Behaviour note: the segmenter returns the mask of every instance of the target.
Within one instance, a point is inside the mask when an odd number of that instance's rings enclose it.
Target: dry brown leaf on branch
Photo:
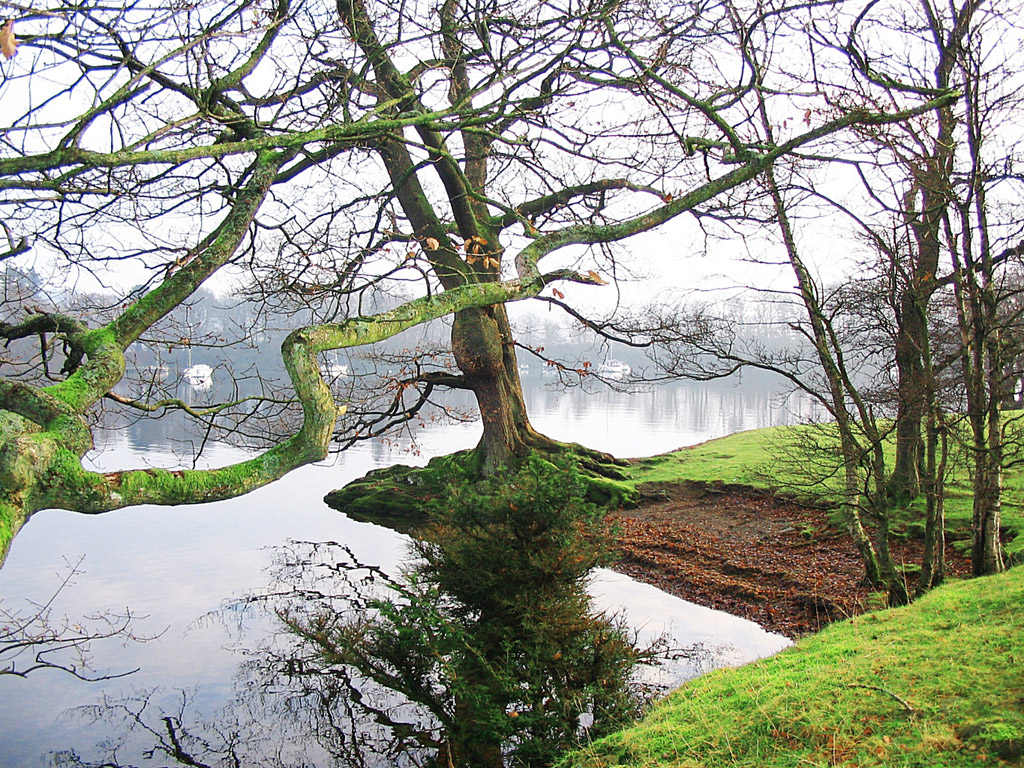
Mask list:
[[[564,299],[565,297],[564,293],[557,289],[558,288],[554,288],[553,287],[552,292],[555,297],[559,299]]]
[[[13,27],[14,21],[8,19],[0,30],[0,52],[7,61],[16,55],[19,42],[15,38]]]
[[[438,250],[440,247],[440,242],[436,238],[432,237],[427,237],[424,242],[425,245],[428,250]]]
[[[476,254],[480,254],[484,251],[484,247],[488,243],[485,239],[479,236],[472,236],[464,241],[464,248],[467,254],[471,253]]]
[[[607,281],[602,278],[599,274],[592,270],[587,272],[587,277],[591,279],[595,284],[600,285],[608,285]]]

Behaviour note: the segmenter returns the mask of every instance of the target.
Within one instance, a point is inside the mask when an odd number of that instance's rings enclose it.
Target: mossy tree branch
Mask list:
[[[377,316],[355,318],[343,323],[316,325],[291,332],[282,345],[282,356],[304,416],[299,431],[256,457],[224,467],[205,470],[139,470],[103,473],[84,470],[80,459],[91,446],[91,436],[80,414],[119,379],[124,369],[123,347],[133,334],[118,335],[117,327],[135,327],[130,323],[113,323],[85,334],[89,360],[67,382],[42,390],[8,381],[0,392],[0,403],[5,409],[19,414],[27,423],[17,436],[5,441],[0,456],[0,546],[5,553],[14,534],[35,510],[56,506],[93,514],[142,503],[171,505],[206,502],[238,496],[281,478],[288,471],[326,457],[339,412],[318,367],[317,356],[323,352],[381,341],[418,324],[466,309],[528,298],[556,279],[595,284],[595,278],[565,270],[541,275],[533,258],[517,279],[502,282],[473,284],[413,300]],[[126,313],[150,317],[161,302],[151,299],[148,310],[133,307]],[[168,292],[182,289],[172,280]]]

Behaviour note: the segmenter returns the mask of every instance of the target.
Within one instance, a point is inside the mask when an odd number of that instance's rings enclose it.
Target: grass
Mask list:
[[[717,485],[743,485],[815,501],[834,502],[839,498],[841,478],[835,467],[835,441],[820,424],[770,428],[738,433],[668,454],[642,459],[626,471],[632,484],[687,481]],[[961,455],[952,457],[946,491],[947,534],[951,540],[969,544],[972,513],[972,495],[969,462]],[[1024,513],[1024,471],[1017,465],[1005,471],[1002,519],[1008,554],[1013,562],[1024,562]],[[923,526],[923,499],[917,499],[904,509],[896,510],[897,532],[917,533]],[[891,460],[892,447],[887,446]]]
[[[1024,763],[1024,577],[1024,568],[1015,568],[1001,575],[944,585],[907,607],[867,614],[833,625],[775,657],[740,668],[714,672],[684,686],[659,703],[644,720],[564,758],[559,768],[606,768],[611,765],[664,768],[792,768],[796,766],[903,766],[910,768],[993,766]]]
[[[801,427],[774,427],[737,433],[666,454],[642,459],[627,472],[635,483],[650,482],[670,482],[682,480],[711,483],[739,484],[762,488],[774,487],[774,479],[768,470],[780,440],[784,440],[786,433],[802,429]]]

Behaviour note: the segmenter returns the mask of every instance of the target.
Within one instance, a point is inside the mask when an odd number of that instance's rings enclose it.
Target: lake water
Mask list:
[[[41,670],[23,678],[0,674],[0,768],[30,768],[98,756],[97,743],[117,735],[118,728],[84,717],[82,707],[145,695],[167,710],[187,691],[192,711],[213,718],[238,695],[241,663],[273,632],[273,622],[264,617],[223,620],[225,604],[266,585],[274,548],[290,540],[342,542],[362,561],[394,572],[406,554],[407,538],[388,529],[351,520],[322,503],[323,495],[374,468],[395,463],[423,464],[432,456],[472,446],[479,436],[478,424],[433,425],[410,442],[363,444],[323,463],[298,470],[277,483],[240,498],[201,506],[135,507],[92,517],[53,509],[37,513],[17,536],[0,574],[0,600],[7,611],[29,611],[30,604],[48,601],[73,564],[79,563],[74,581],[54,601],[53,616],[75,622],[104,611],[132,611],[134,634],[155,638],[144,642],[101,641],[92,644],[90,665],[97,674],[138,671],[124,678],[88,683],[57,670]],[[656,454],[737,431],[794,422],[808,415],[791,400],[783,402],[763,388],[686,384],[641,393],[553,391],[527,386],[527,398],[532,420],[540,432],[625,457]],[[673,647],[701,646],[708,652],[665,669],[663,682],[678,683],[716,664],[734,664],[776,652],[789,642],[749,622],[688,603],[609,571],[600,571],[591,589],[599,606],[622,611],[644,640],[668,633]],[[179,465],[182,458],[167,448],[167,438],[183,439],[161,424],[108,434],[93,462],[102,469]],[[218,443],[203,453],[206,465],[229,463],[245,454]],[[129,744],[121,759],[144,763]]]

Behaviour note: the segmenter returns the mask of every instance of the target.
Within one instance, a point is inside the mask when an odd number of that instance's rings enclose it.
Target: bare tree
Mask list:
[[[805,92],[792,92],[791,98],[819,97],[833,110],[856,103],[877,111],[897,109],[908,101],[957,89],[963,97],[938,104],[934,112],[886,125],[859,125],[836,142],[828,155],[799,153],[765,170],[759,186],[740,189],[706,222],[725,226],[727,235],[751,238],[751,226],[775,226],[779,248],[796,281],[793,291],[761,291],[765,302],[795,302],[805,319],[792,325],[806,344],[786,350],[740,341],[723,320],[704,310],[696,315],[661,313],[638,326],[667,346],[659,361],[666,369],[702,378],[727,375],[749,365],[775,371],[820,402],[831,418],[835,438],[825,447],[837,459],[819,467],[819,477],[843,477],[843,518],[864,559],[867,579],[899,602],[909,597],[905,580],[887,552],[893,518],[916,496],[925,495],[925,553],[918,590],[926,589],[944,578],[944,477],[950,444],[960,438],[957,413],[965,415],[975,485],[974,558],[977,574],[999,569],[998,502],[1005,430],[999,404],[1009,393],[1017,315],[1011,278],[1021,239],[1014,201],[1014,149],[999,125],[1012,115],[1021,83],[1009,59],[1021,37],[1011,11],[970,1],[941,7],[926,0],[915,4],[877,2],[837,4],[832,15],[777,17],[763,27],[767,39],[780,40],[795,29],[809,30]],[[769,98],[782,88],[766,59],[767,46],[748,34],[744,55],[759,96],[752,119],[770,145],[780,125]],[[856,260],[840,275],[833,265],[817,266],[816,241],[804,234],[829,221],[831,238],[842,226]],[[734,25],[750,30],[747,8],[735,7]],[[896,447],[894,460],[886,450],[890,440]]]
[[[604,248],[635,234],[651,230],[758,176],[779,159],[856,124],[884,124],[929,111],[949,96],[926,94],[891,111],[835,110],[770,143],[748,127],[751,73],[723,64],[737,58],[749,31],[727,23],[726,5],[570,4],[563,7],[523,4],[340,2],[335,9],[302,0],[84,7],[59,1],[26,8],[9,3],[8,48],[20,46],[5,64],[0,216],[8,236],[7,260],[27,257],[62,268],[69,282],[87,275],[118,295],[101,310],[82,314],[18,305],[6,310],[0,336],[12,343],[42,340],[36,354],[0,382],[0,517],[4,519],[2,547],[33,511],[50,505],[94,513],[138,503],[176,504],[232,497],[274,480],[292,468],[321,458],[345,420],[321,374],[318,354],[385,339],[427,320],[455,314],[452,345],[459,374],[413,376],[406,384],[471,389],[485,423],[479,454],[485,474],[516,460],[531,446],[551,445],[530,428],[518,380],[514,347],[503,303],[536,295],[554,281],[605,284]],[[88,417],[123,378],[128,351],[211,278],[232,270],[245,271],[257,296],[322,309],[315,323],[292,330],[281,346],[298,424],[249,461],[213,470],[89,472],[79,462],[93,444]],[[161,412],[153,404],[119,396],[123,406]],[[541,271],[541,261],[556,253],[564,266]],[[282,397],[250,403],[279,412]]]
[[[958,88],[964,98],[937,110],[933,120],[915,120],[871,135],[886,160],[880,180],[867,183],[874,200],[886,202],[897,237],[885,238],[883,227],[865,227],[892,274],[897,380],[896,457],[888,483],[894,504],[919,493],[918,476],[923,478],[928,504],[929,550],[937,553],[942,524],[941,501],[934,498],[941,485],[935,455],[949,418],[937,387],[933,337],[945,316],[932,317],[931,303],[936,292],[952,286],[960,332],[958,361],[970,435],[968,447],[973,460],[974,506],[972,563],[976,576],[1003,569],[999,532],[1003,426],[1000,404],[1008,392],[1003,369],[1008,350],[1001,333],[1013,316],[998,308],[1011,294],[999,287],[1006,268],[1020,253],[1020,232],[1013,206],[991,202],[1009,194],[1020,179],[1012,172],[1013,152],[1002,132],[1001,122],[1019,106],[1020,78],[1012,59],[1013,41],[1021,39],[1013,8],[991,6],[972,0],[945,6],[922,0],[915,9],[872,7],[860,15],[860,25],[890,29],[922,51],[918,62],[909,55],[892,58],[881,67],[878,45],[851,37],[846,48],[862,79],[883,85],[886,99],[899,88],[930,89]],[[925,563],[922,587],[941,577],[941,564]]]

